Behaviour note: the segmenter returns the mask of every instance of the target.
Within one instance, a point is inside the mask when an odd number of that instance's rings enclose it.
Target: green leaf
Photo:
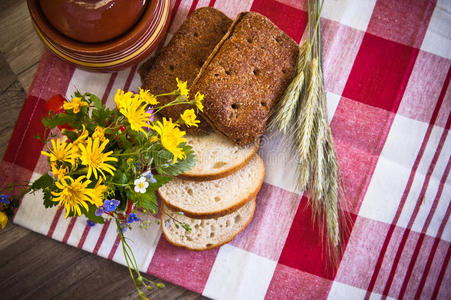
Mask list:
[[[108,109],[101,106],[101,107],[93,109],[92,112],[92,120],[97,124],[104,127],[106,126],[106,120],[109,119],[112,113],[112,111]]]
[[[121,171],[120,182],[122,184],[127,184],[128,182],[128,178],[126,173],[122,173]]]
[[[45,207],[48,208],[53,207],[59,204],[57,203],[59,202],[52,201],[52,197],[51,190],[49,189],[45,189],[43,190],[44,194],[43,202]]]
[[[45,127],[48,128],[53,128],[59,125],[69,124],[73,123],[75,122],[73,122],[76,117],[75,115],[66,113],[60,113],[57,115],[51,115],[50,117],[46,117],[42,118],[42,122]]]
[[[158,211],[158,203],[154,192],[138,193],[133,192],[132,200],[133,199],[136,206],[137,207],[148,209],[152,211],[155,215]]]
[[[191,232],[192,229],[191,228],[189,224],[185,223],[181,223],[182,229],[183,227],[186,231]]]
[[[83,214],[90,220],[96,223],[103,224],[106,222],[102,216],[96,216],[95,213],[96,209],[97,211],[97,207],[94,205],[90,203],[88,203],[88,206],[89,210],[87,211],[83,208],[81,209]]]
[[[88,95],[91,101],[95,108],[100,109],[103,107],[101,99],[99,98],[95,95],[89,93],[86,95]]]
[[[158,190],[160,187],[169,182],[173,179],[172,177],[160,175],[154,175],[154,177],[156,180],[156,182],[154,183],[149,183],[149,185],[147,189],[147,191],[153,191],[151,192]]]
[[[68,129],[63,129],[63,134],[67,136],[71,141],[75,141],[78,137],[77,133],[73,132],[75,131],[66,130]]]
[[[53,128],[57,126],[54,123],[53,119],[50,117],[43,117],[41,120],[41,121],[45,128]]]
[[[54,183],[54,181],[52,177],[46,173],[46,174],[43,175],[35,181],[33,183],[31,186],[31,189],[35,191],[37,190],[44,189],[50,186]]]
[[[171,163],[166,165],[157,166],[157,169],[160,174],[164,174],[172,176],[176,176],[191,169],[196,163],[196,159],[195,155],[190,146],[185,145],[182,147],[185,153],[187,153],[187,157],[183,160],[179,160],[175,163]]]

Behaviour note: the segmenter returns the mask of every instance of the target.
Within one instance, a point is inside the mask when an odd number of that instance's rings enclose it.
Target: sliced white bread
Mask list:
[[[263,182],[265,171],[264,165],[262,159],[256,153],[249,163],[234,173],[226,177],[214,180],[206,181],[195,181],[176,178],[161,187],[158,191],[161,198],[168,206],[178,211],[182,211],[187,215],[193,217],[201,217],[205,218],[224,215],[234,211],[249,201],[255,198]]]
[[[230,241],[243,230],[250,222],[253,216],[256,205],[255,197],[236,211],[220,217],[207,219],[192,218],[181,214],[176,210],[169,208],[163,203],[162,205],[161,222],[163,234],[170,243],[176,246],[184,247],[191,250],[206,250],[218,247]],[[182,223],[190,225],[191,231],[187,231],[181,226],[176,226],[174,221],[165,222],[172,217]]]
[[[227,138],[213,131],[208,134],[203,136],[186,135],[187,144],[192,146],[197,158],[196,165],[190,170],[178,176],[181,178],[200,181],[217,179],[225,177],[244,166],[253,156],[257,151],[260,143],[257,141],[250,145],[240,146],[235,144]]]

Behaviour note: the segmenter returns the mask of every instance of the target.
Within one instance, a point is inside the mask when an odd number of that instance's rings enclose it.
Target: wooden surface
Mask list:
[[[137,292],[132,283],[126,268],[111,261],[106,260],[76,248],[65,245],[20,227],[9,223],[4,230],[0,230],[0,299],[137,299]],[[37,67],[44,48],[31,25],[25,0],[0,0],[0,157],[3,157],[8,142],[32,79]],[[148,275],[148,278],[167,284],[165,289],[155,289],[146,293],[150,299],[204,299],[202,296]]]

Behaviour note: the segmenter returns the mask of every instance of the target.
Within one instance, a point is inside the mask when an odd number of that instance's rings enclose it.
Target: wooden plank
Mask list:
[[[4,153],[21,109],[26,95],[25,91],[22,86],[2,55],[0,55],[0,107],[3,109],[0,109],[0,157],[3,158]]]
[[[44,50],[44,46],[35,32],[29,15],[27,5],[25,0],[2,0],[0,10],[0,41],[0,51],[10,66],[13,72],[17,75],[30,68],[30,66],[35,65],[40,59]]]
[[[0,232],[0,280],[0,291],[2,291],[2,299],[122,299],[126,298],[137,299],[137,292],[131,281],[127,268],[115,263],[96,256],[73,247],[68,246],[12,224],[8,224],[8,229]],[[149,279],[165,283],[167,288],[145,291],[150,299],[205,299],[204,297],[180,287],[163,281],[145,274]],[[20,237],[16,236],[19,231]]]
[[[23,71],[18,74],[17,77],[18,80],[21,84],[25,91],[28,91],[30,87],[36,71],[39,65],[39,62],[37,62],[33,65],[32,65]]]

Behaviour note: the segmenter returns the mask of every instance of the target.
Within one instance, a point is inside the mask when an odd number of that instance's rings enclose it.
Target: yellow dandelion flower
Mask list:
[[[99,126],[97,126],[93,134],[92,133],[92,138],[94,139],[98,139],[102,142],[106,139],[104,135],[105,133],[105,129]]]
[[[195,94],[194,103],[198,109],[202,112],[204,107],[202,103],[203,99],[204,99],[204,95],[198,92]]]
[[[90,180],[92,173],[97,180],[98,176],[97,171],[100,172],[103,177],[106,178],[104,171],[114,175],[113,171],[117,169],[114,167],[107,163],[108,162],[117,161],[117,158],[109,156],[114,152],[110,151],[106,153],[102,153],[109,141],[107,138],[101,145],[99,139],[88,138],[86,145],[80,145],[81,155],[80,153],[81,164],[88,166],[87,178]]]
[[[2,229],[4,229],[8,221],[8,217],[7,217],[6,213],[5,213],[2,211],[0,211],[0,225]]]
[[[64,206],[66,210],[66,214],[65,217],[67,218],[70,212],[74,211],[76,215],[81,215],[81,211],[80,206],[88,210],[87,202],[92,203],[93,189],[86,187],[92,182],[89,180],[81,181],[87,177],[81,176],[74,180],[71,176],[66,176],[54,184],[62,191],[56,192],[52,191],[53,196],[52,201],[59,202],[60,207]]]
[[[104,195],[107,190],[107,186],[102,184],[102,178],[100,178],[96,184],[96,185],[93,190],[93,194],[92,199],[95,205],[98,207],[102,206],[103,204]]]
[[[151,91],[139,88],[139,98],[140,100],[148,105],[149,105],[153,106],[158,104],[159,103],[156,97],[149,92]]]
[[[80,152],[79,145],[84,144],[89,134],[90,133],[86,130],[85,125],[82,125],[83,128],[82,131],[76,140],[72,142],[72,146],[75,157],[78,158],[80,154]]]
[[[51,162],[57,162],[55,161],[63,162],[67,162],[73,165],[75,164],[75,161],[76,155],[74,152],[73,145],[70,143],[61,142],[59,138],[56,141],[52,139],[51,141],[52,147],[52,149],[50,149],[47,144],[47,150],[48,148],[49,152],[41,151],[41,154],[49,157]]]
[[[158,141],[158,136],[153,136],[150,138],[150,142],[154,143]]]
[[[197,127],[198,125],[196,124],[200,123],[200,121],[196,119],[196,115],[195,114],[194,109],[187,109],[181,114],[181,118],[188,127],[193,126]]]
[[[64,101],[63,106],[64,110],[73,110],[73,113],[77,114],[80,110],[80,107],[86,106],[90,106],[89,105],[87,102],[83,101],[81,97],[74,97],[76,98],[72,98],[71,102]]]
[[[142,128],[150,125],[146,122],[150,121],[151,114],[145,111],[145,107],[141,105],[140,101],[132,101],[125,106],[121,111],[121,112],[127,119],[131,126],[131,129],[138,132],[142,132],[147,135],[146,131]]]
[[[174,159],[173,162],[175,162],[179,159],[183,159],[187,156],[183,151],[183,149],[178,147],[181,143],[186,142],[186,139],[184,138],[185,132],[180,130],[177,124],[172,123],[172,119],[167,120],[167,119],[163,117],[163,123],[157,121],[151,128],[157,132],[160,136],[162,146],[174,155]]]
[[[187,81],[182,82],[177,78],[176,77],[177,85],[178,91],[177,89],[178,94],[186,97],[187,98],[188,98],[189,90],[187,87]]]
[[[58,180],[64,177],[69,171],[68,167],[60,166],[59,169],[55,161],[54,163],[51,164],[51,170],[54,176],[58,178]]]
[[[125,92],[120,89],[118,89],[115,95],[114,100],[119,111],[128,105],[133,100],[133,96],[134,96],[132,92]]]

